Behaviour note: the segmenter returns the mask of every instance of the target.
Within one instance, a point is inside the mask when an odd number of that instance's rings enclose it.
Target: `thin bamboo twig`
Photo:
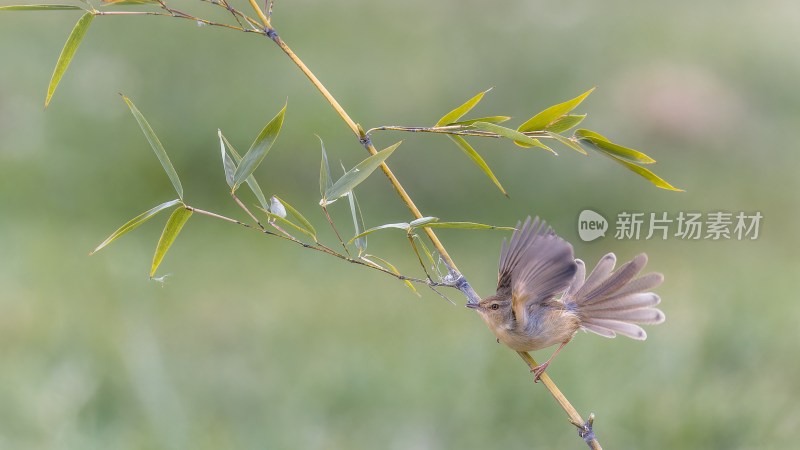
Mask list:
[[[244,28],[244,25],[241,20],[240,17],[242,14],[228,4],[226,0],[200,0],[203,1],[208,2],[212,4],[220,6],[224,8],[229,11],[241,28]]]
[[[183,19],[191,20],[204,25],[226,28],[243,32],[253,32],[256,30],[250,30],[224,23],[215,22],[185,14],[166,13],[153,11],[105,11],[95,10],[91,13],[96,16],[158,16]]]
[[[296,239],[295,237],[286,231],[281,227],[278,225],[274,219],[269,219],[268,222],[270,226],[271,226],[286,236],[292,239]]]
[[[233,199],[238,206],[245,211],[248,216],[257,224],[260,229],[264,230],[265,228],[258,219],[244,204],[235,194],[233,191],[230,194]]]
[[[395,273],[380,266],[373,263],[369,264],[365,262],[337,252],[320,243],[310,244],[297,239],[288,233],[284,234],[275,233],[263,228],[260,229],[247,223],[215,213],[190,206],[185,204],[186,209],[199,214],[229,222],[260,233],[277,237],[308,249],[314,250],[335,257],[353,264],[364,266],[383,273],[401,281],[408,281],[433,288],[438,287],[454,287],[450,284],[441,282],[436,282],[430,279],[422,279]]]
[[[423,271],[428,279],[432,279],[423,261],[414,241],[414,237],[410,232],[407,236],[412,249],[417,257],[417,259]]]
[[[334,232],[339,242],[345,251],[346,255],[350,256],[349,250],[340,235],[337,228],[335,226],[326,206],[322,206],[322,209],[330,226]]]

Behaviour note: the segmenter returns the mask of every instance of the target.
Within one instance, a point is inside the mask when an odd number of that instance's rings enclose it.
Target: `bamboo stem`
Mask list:
[[[543,372],[539,378],[558,403],[567,414],[571,423],[580,429],[584,427],[585,423],[581,416],[559,389],[546,372]],[[532,356],[526,352],[517,352],[519,356],[523,359],[531,370],[539,366]],[[592,450],[603,450],[596,438],[591,438],[587,443]]]
[[[354,133],[370,154],[375,155],[377,151],[371,142],[368,135],[355,123],[332,95],[300,58],[296,55],[271,27],[269,20],[253,0],[249,0],[251,5],[267,30],[267,34],[295,64],[306,76],[341,118]],[[455,263],[433,230],[426,227],[424,231],[446,264],[454,281],[458,282],[459,287],[471,301],[479,297],[459,272]],[[546,373],[541,378],[545,386],[568,415],[572,423],[577,425],[586,423]],[[399,196],[415,218],[423,218],[422,214],[386,163],[380,166]],[[518,353],[531,369],[537,365],[530,355],[523,352]],[[594,438],[592,432],[592,439],[586,441],[590,448],[594,450],[601,449],[599,442]]]

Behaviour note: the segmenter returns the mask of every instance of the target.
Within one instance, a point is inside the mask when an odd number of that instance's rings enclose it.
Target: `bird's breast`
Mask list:
[[[513,328],[498,328],[495,333],[500,341],[514,350],[519,351],[534,351],[567,341],[572,338],[579,326],[579,320],[574,313],[561,309],[542,309],[528,315],[527,320],[517,322]]]

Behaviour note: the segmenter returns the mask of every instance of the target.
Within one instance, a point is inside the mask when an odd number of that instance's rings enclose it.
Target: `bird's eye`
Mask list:
[[[490,307],[491,310],[495,310],[499,309],[499,305],[495,303],[496,304],[492,304]]]

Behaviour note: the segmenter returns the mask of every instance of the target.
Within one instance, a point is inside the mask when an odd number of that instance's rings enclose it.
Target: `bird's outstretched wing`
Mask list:
[[[524,223],[519,223],[509,242],[504,241],[501,250],[499,269],[497,295],[503,297],[512,296],[512,309],[517,317],[524,317],[527,310],[565,291],[573,280],[577,269],[573,254],[573,248],[569,243],[557,236],[548,225],[537,217],[532,220],[529,216]]]

